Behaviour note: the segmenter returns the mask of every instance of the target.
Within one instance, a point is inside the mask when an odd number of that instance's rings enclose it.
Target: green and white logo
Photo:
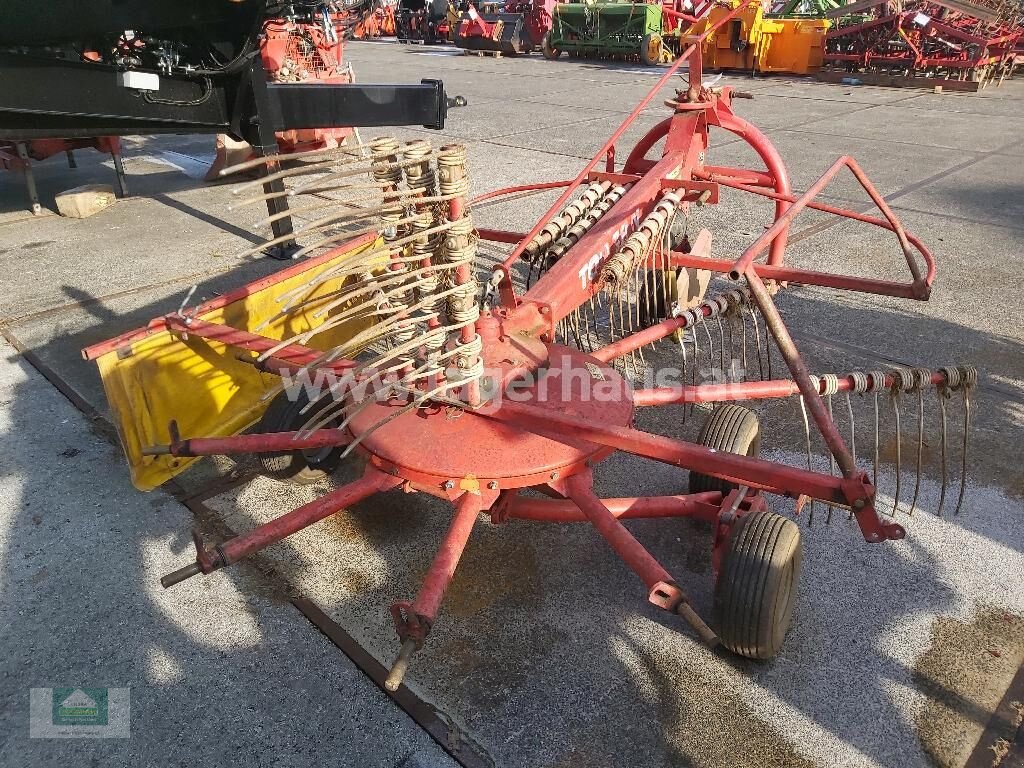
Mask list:
[[[53,688],[52,721],[54,725],[108,725],[107,688]]]
[[[30,738],[128,738],[130,734],[130,702],[129,688],[69,687],[33,688],[30,692]]]

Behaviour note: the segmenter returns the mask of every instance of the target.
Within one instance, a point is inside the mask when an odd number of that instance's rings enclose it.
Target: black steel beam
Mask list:
[[[442,81],[424,80],[419,85],[364,84],[360,85],[270,84],[268,90],[272,101],[277,103],[272,107],[272,119],[280,129],[301,128],[324,128],[341,125],[357,127],[418,125],[439,130],[444,126],[447,105]]]
[[[252,83],[259,87],[265,77],[259,57],[254,58],[252,66],[232,75],[204,78],[160,75],[160,90],[148,94],[118,86],[116,68],[100,64],[0,52],[0,139],[77,138],[104,135],[139,135],[166,133],[228,133],[250,141],[258,122],[268,131],[305,128],[417,125],[442,129],[447,109],[442,82],[425,80],[420,85],[342,84],[268,84],[264,104],[257,104]]]

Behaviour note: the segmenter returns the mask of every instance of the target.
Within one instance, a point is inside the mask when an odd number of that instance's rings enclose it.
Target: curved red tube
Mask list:
[[[770,175],[774,177],[775,182],[774,187],[776,192],[785,195],[790,195],[792,191],[787,169],[780,155],[770,141],[760,130],[741,118],[723,112],[719,114],[721,127],[735,134],[745,140],[763,160]],[[778,265],[782,263],[788,238],[788,225],[773,239],[769,252],[767,264]],[[780,218],[789,208],[791,204],[787,201],[777,200],[775,218]]]

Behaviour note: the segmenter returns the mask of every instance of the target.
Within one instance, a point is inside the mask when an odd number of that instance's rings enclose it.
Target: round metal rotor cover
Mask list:
[[[481,481],[496,481],[499,488],[529,487],[579,471],[587,460],[600,460],[614,450],[558,433],[558,440],[526,431],[465,410],[439,404],[427,408],[409,411],[368,434],[359,447],[373,458],[375,464],[415,482],[442,483],[471,477]],[[623,377],[606,364],[579,351],[552,344],[548,365],[524,385],[511,387],[502,397],[596,423],[625,426],[631,423],[633,414],[632,389]],[[404,403],[372,403],[354,417],[349,427],[356,438],[394,414]],[[497,403],[489,403],[483,408],[496,408]]]

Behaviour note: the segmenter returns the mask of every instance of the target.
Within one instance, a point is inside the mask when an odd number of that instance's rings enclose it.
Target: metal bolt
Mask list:
[[[490,481],[487,486],[489,490],[494,490],[498,489],[498,483],[495,481]]]
[[[856,509],[863,509],[867,502],[863,499],[858,499],[853,502],[853,507]]]
[[[560,474],[556,471],[550,474],[550,479],[553,480],[557,480]]]
[[[452,480],[449,480],[444,482],[443,487],[446,490],[451,490],[453,489],[455,484]]]

